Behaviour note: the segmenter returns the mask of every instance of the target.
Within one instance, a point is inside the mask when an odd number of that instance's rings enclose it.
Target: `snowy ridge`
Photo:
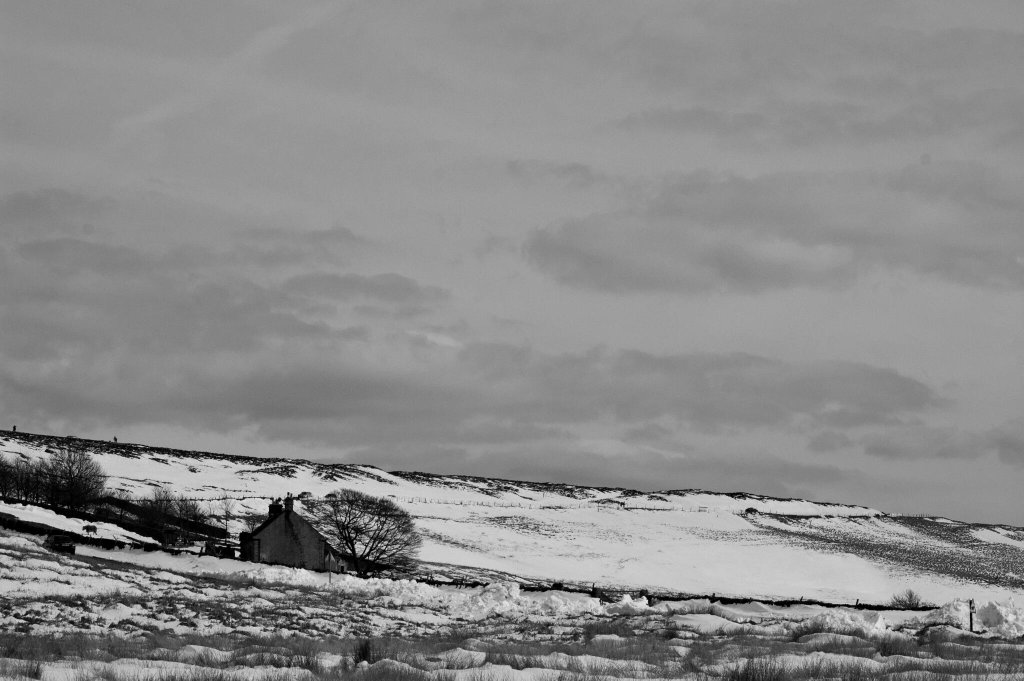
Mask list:
[[[307,493],[315,498],[342,487],[393,498],[413,515],[425,539],[421,555],[427,570],[462,575],[510,574],[530,581],[557,581],[694,594],[879,602],[909,586],[936,603],[962,597],[999,599],[1024,593],[1024,530],[1005,526],[981,526],[942,519],[890,516],[871,508],[739,493],[726,494],[695,490],[652,492],[409,472],[386,472],[371,466],[234,456],[18,433],[0,435],[0,455],[36,458],[61,446],[87,449],[110,476],[109,487],[146,497],[159,485],[197,500],[238,499],[236,513],[265,513],[268,498]],[[232,531],[243,529],[236,519]]]
[[[59,447],[85,448],[111,476],[113,485],[134,494],[145,494],[147,486],[167,485],[200,498],[216,498],[240,494],[251,496],[282,496],[284,488],[297,494],[304,491],[318,497],[343,483],[359,486],[382,485],[396,498],[429,503],[516,507],[527,508],[540,505],[580,508],[584,504],[604,504],[636,509],[650,510],[742,512],[751,508],[760,512],[792,515],[865,516],[880,515],[880,511],[862,506],[816,502],[743,493],[716,493],[693,489],[644,492],[629,489],[399,471],[388,473],[369,465],[327,464],[295,459],[260,458],[182,450],[74,438],[19,433],[0,435],[0,454],[40,457]]]

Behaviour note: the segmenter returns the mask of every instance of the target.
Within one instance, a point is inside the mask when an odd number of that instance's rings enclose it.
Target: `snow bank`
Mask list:
[[[1024,609],[1016,605],[1012,598],[1004,602],[990,601],[977,607],[974,618],[974,627],[976,631],[982,631],[1006,638],[1016,638],[1024,636]],[[920,624],[949,624],[965,630],[970,626],[970,601],[962,599],[957,599],[929,612],[916,622]]]
[[[498,582],[483,587],[478,593],[467,595],[462,603],[458,603],[461,594],[448,593],[448,597],[452,599],[452,605],[464,614],[467,619],[478,620],[500,615],[505,616],[512,615],[516,616],[537,615],[552,617],[571,617],[589,613],[602,613],[602,606],[599,600],[585,596],[558,592],[547,592],[536,594],[522,594],[519,584],[512,582]]]
[[[95,532],[90,534],[99,539],[108,539],[130,543],[141,543],[152,544],[155,540],[124,529],[114,524],[98,521],[92,521],[68,517],[38,506],[15,503],[0,502],[0,514],[12,517],[20,521],[34,523],[49,527],[56,531],[70,532],[81,535],[87,534],[84,529],[87,525],[96,528]]]
[[[1024,636],[1024,610],[1017,607],[1012,600],[1005,603],[989,602],[977,610],[977,618],[986,629],[1006,638],[1013,638]]]
[[[641,597],[634,601],[629,594],[625,594],[618,603],[610,604],[605,607],[606,614],[613,615],[638,615],[647,613],[651,610],[646,597]]]
[[[797,625],[797,632],[824,632],[858,636],[862,634],[880,633],[885,631],[889,628],[886,620],[880,613],[855,611],[843,609],[836,609],[825,611],[807,619]]]

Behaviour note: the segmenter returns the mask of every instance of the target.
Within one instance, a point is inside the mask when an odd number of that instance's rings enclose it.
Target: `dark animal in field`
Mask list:
[[[84,533],[95,535],[97,532],[97,527],[94,525],[86,525],[82,527]]]

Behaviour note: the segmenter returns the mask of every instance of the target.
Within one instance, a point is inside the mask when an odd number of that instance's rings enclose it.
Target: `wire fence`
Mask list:
[[[525,501],[456,499],[433,497],[386,495],[384,497],[399,503],[410,505],[453,506],[483,508],[531,510],[574,510],[625,511],[743,515],[751,515],[751,508],[714,508],[706,506],[631,503],[607,499],[560,501],[554,499]],[[285,498],[281,495],[273,496],[245,494],[195,497],[176,497],[188,501],[213,504],[229,502],[260,501],[269,503]],[[778,515],[816,517],[871,518],[877,514],[835,513],[796,513],[778,511]],[[315,502],[329,501],[330,497],[303,494],[293,497],[298,502],[308,501]],[[761,510],[755,509],[756,513],[771,515],[777,513],[769,509]],[[128,497],[128,501],[146,501],[148,497]]]

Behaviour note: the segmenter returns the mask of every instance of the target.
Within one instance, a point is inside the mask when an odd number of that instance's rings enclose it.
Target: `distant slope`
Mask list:
[[[40,435],[0,433],[0,455],[36,458],[62,447],[87,449],[110,476],[110,486],[144,497],[161,485],[183,495],[209,500],[227,497],[239,499],[237,512],[265,512],[268,498],[306,492],[317,497],[343,486],[394,499],[415,516],[424,538],[423,560],[456,567],[463,574],[509,573],[527,578],[650,588],[693,593],[879,601],[908,586],[939,602],[956,597],[1003,597],[1024,592],[1024,530],[1015,527],[973,525],[940,518],[897,518],[866,507],[684,489],[655,492],[407,472],[386,472],[372,466],[246,457]]]

